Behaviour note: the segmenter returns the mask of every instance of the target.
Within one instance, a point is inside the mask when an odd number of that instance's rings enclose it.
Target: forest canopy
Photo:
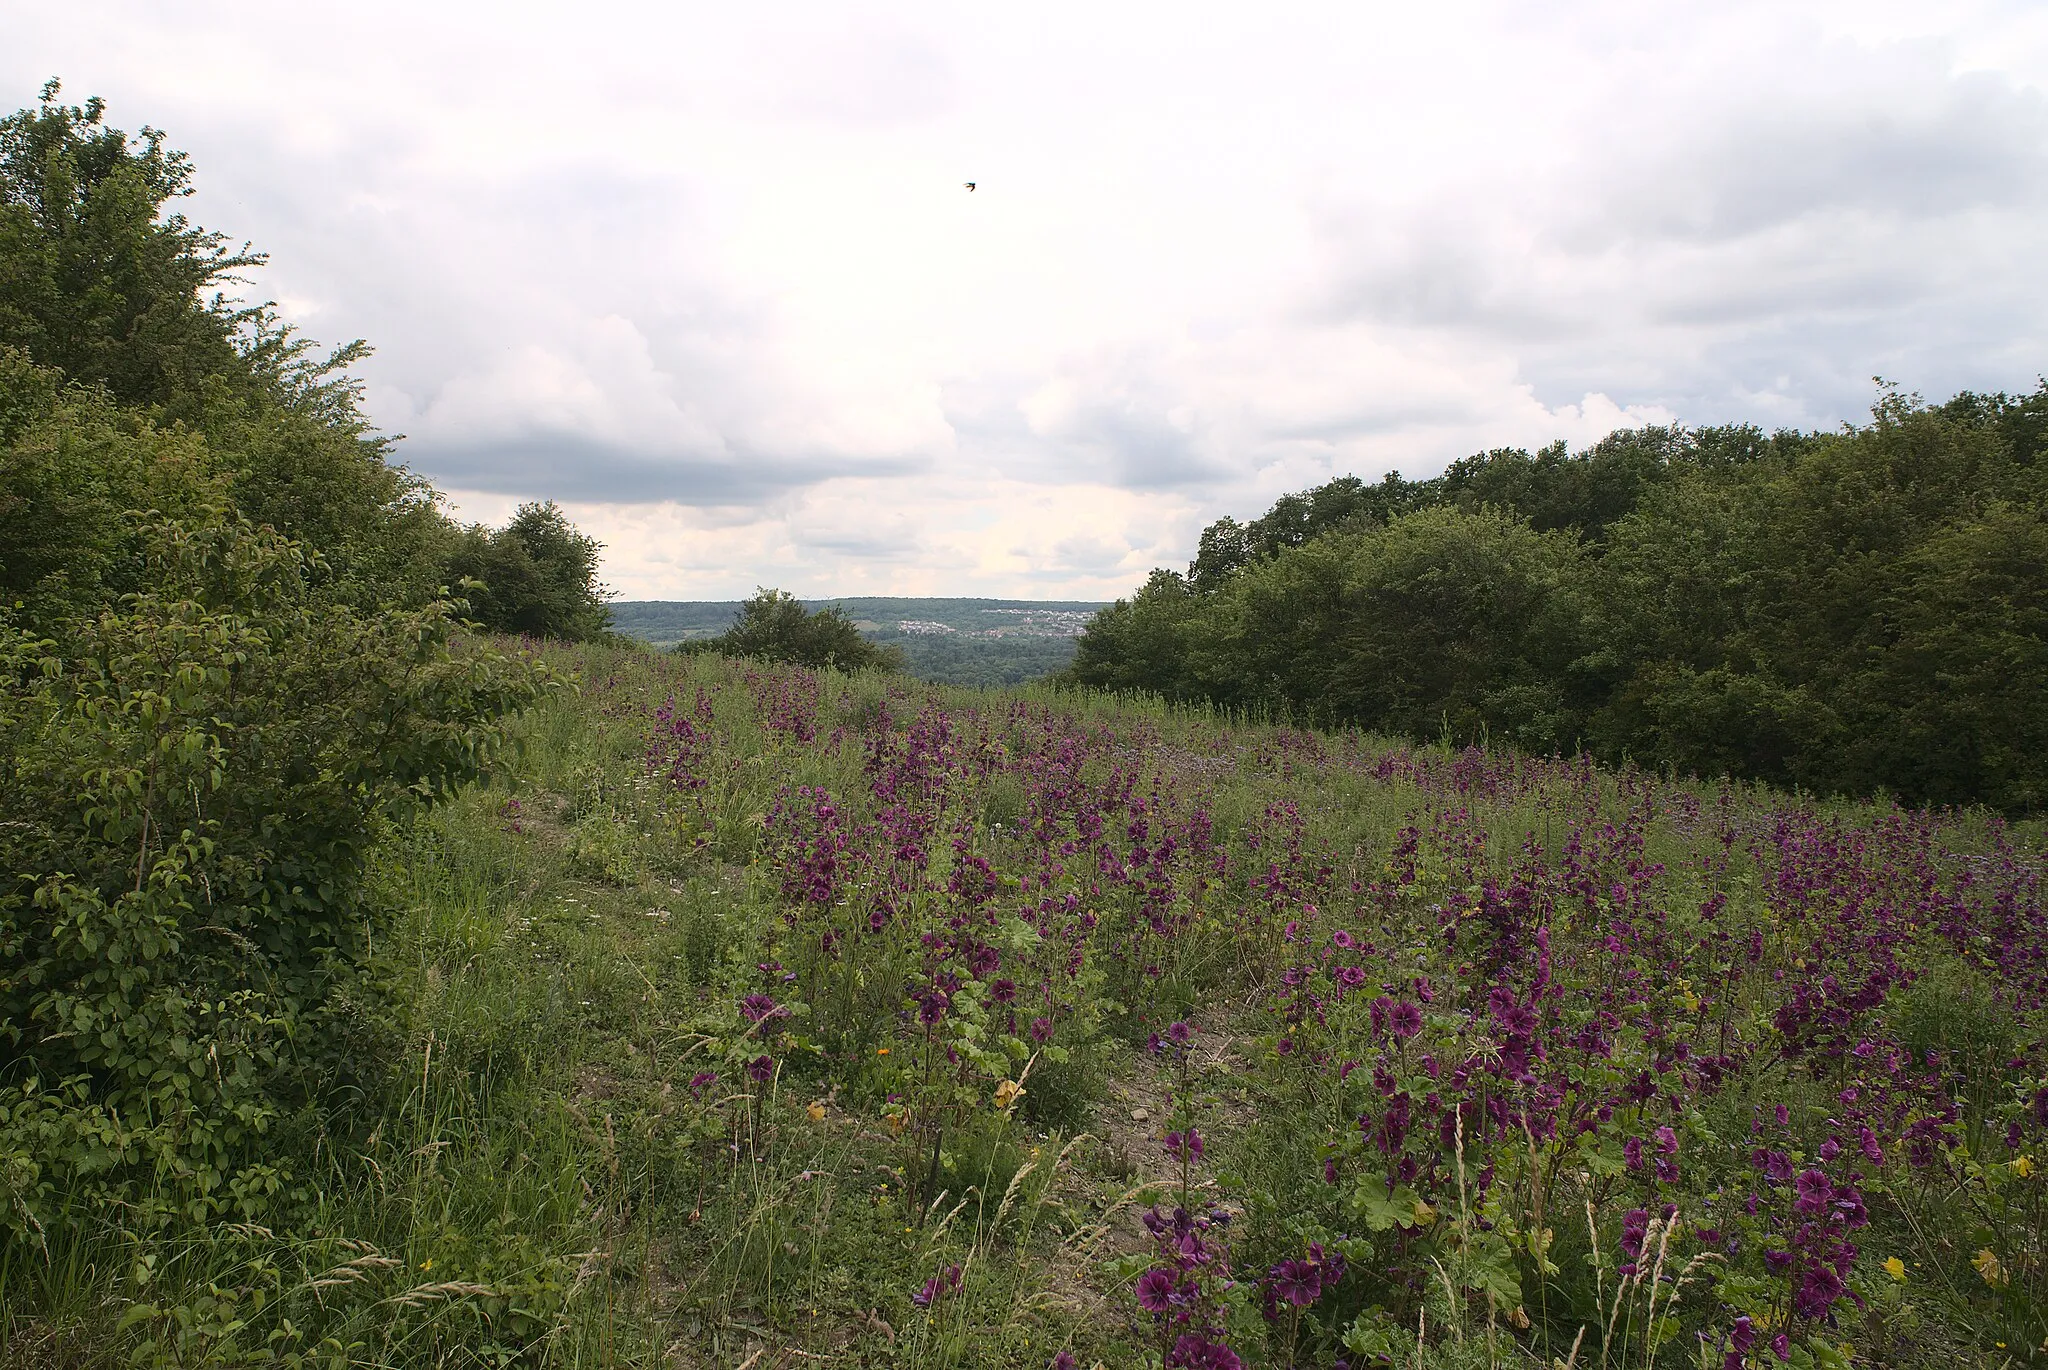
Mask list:
[[[1933,406],[1886,387],[1867,422],[1833,433],[1765,432],[1751,425],[1621,431],[1584,451],[1502,449],[1471,456],[1430,480],[1344,478],[1281,499],[1259,519],[1212,523],[1186,573],[1163,570],[1092,622],[1067,677],[1075,683],[1458,742],[1497,738],[1538,752],[1590,750],[1598,758],[1845,793],[1892,792],[1908,802],[2038,810],[2048,799],[2048,383],[2030,395],[1964,393]]]

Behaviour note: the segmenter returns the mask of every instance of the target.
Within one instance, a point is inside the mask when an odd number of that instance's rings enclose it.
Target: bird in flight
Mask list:
[[[970,192],[976,191],[977,182],[970,181],[964,183],[964,188]]]

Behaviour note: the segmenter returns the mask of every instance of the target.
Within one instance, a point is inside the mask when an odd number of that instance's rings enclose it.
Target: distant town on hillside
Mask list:
[[[805,601],[812,610],[837,607],[871,639],[899,646],[919,679],[964,685],[1011,685],[1057,672],[1072,662],[1075,640],[1104,603],[1084,601],[1040,601],[966,598],[840,597]],[[720,634],[732,623],[739,601],[616,601],[610,606],[616,631],[660,647]]]

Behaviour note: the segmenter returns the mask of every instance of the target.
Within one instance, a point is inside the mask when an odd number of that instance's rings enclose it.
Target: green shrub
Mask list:
[[[52,1196],[125,1203],[138,1218],[262,1212],[290,1177],[263,1156],[261,1139],[281,1117],[350,1079],[352,1069],[327,1018],[361,1014],[375,918],[364,895],[364,856],[382,827],[480,775],[502,740],[501,721],[545,683],[536,669],[459,640],[451,604],[364,615],[320,595],[321,563],[293,542],[218,513],[189,523],[147,522],[142,539],[153,588],[79,624],[62,646],[0,624],[0,884],[0,1039],[13,1062],[0,1111],[1,1222],[18,1232],[35,1227]]]
[[[731,627],[718,637],[678,644],[678,652],[717,651],[731,655],[815,668],[833,667],[849,672],[871,669],[894,671],[903,669],[903,655],[898,649],[870,642],[837,606],[811,613],[788,592],[763,588],[742,604]]]
[[[629,886],[639,881],[641,870],[636,837],[632,830],[608,810],[595,810],[580,821],[572,832],[569,859],[570,868],[586,878],[620,886]]]
[[[494,631],[574,641],[606,638],[611,628],[606,589],[598,582],[601,543],[579,531],[552,501],[523,503],[503,529],[472,525],[458,538],[447,572],[452,579],[475,581],[466,591],[470,612],[480,624]]]

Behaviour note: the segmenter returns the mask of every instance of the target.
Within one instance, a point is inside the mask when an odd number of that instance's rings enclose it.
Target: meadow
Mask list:
[[[119,1205],[80,1205],[4,1250],[0,1355],[11,1365],[1280,1366],[2013,1366],[2048,1360],[2042,1213],[2048,1153],[2041,828],[1975,813],[1910,812],[1479,749],[1452,751],[1040,687],[988,692],[599,646],[551,653],[579,682],[528,711],[496,776],[383,837],[371,861],[376,973],[392,1012],[364,1017],[368,1086],[343,1106],[289,1120],[265,1144],[280,1187],[263,1221],[141,1222]]]

